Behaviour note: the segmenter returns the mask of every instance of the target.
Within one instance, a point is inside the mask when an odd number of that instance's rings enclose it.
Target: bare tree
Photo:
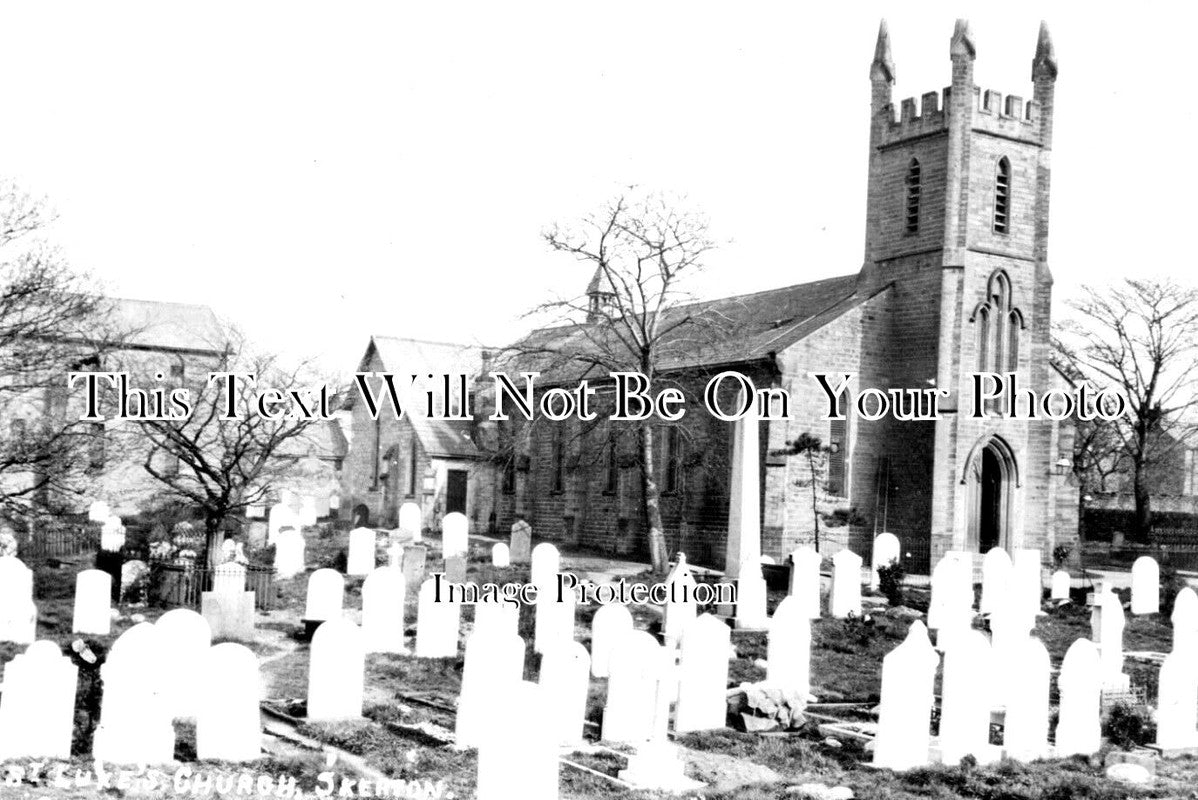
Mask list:
[[[570,226],[553,226],[542,235],[549,248],[581,263],[593,276],[585,294],[544,302],[529,314],[552,317],[555,327],[535,333],[512,348],[518,356],[537,356],[546,376],[557,376],[564,385],[585,378],[604,380],[611,372],[637,372],[645,376],[657,390],[671,380],[662,370],[681,354],[691,353],[718,336],[710,331],[720,322],[713,313],[698,313],[686,288],[691,277],[702,269],[705,258],[713,248],[705,217],[686,209],[683,203],[656,193],[642,197],[631,191],[615,198],[595,213]],[[652,567],[659,574],[668,568],[656,459],[655,427],[660,421],[653,417],[630,424],[635,429],[636,451]]]
[[[304,455],[302,443],[320,420],[319,397],[312,391],[320,388],[307,364],[291,367],[283,365],[276,356],[252,351],[239,331],[230,331],[231,340],[210,372],[255,376],[253,381],[246,378],[209,381],[207,375],[194,377],[187,387],[194,406],[190,414],[175,420],[148,420],[138,423],[149,443],[143,463],[147,472],[180,499],[197,505],[204,513],[208,564],[214,564],[226,520],[265,500],[277,480]],[[269,414],[262,414],[256,399],[266,389],[278,390],[285,396],[291,389],[303,393],[307,415],[294,405],[284,409],[271,406]],[[236,416],[228,416],[230,397]],[[329,387],[329,398],[337,393]]]
[[[0,432],[0,502],[11,512],[24,512],[33,506],[54,504],[79,495],[86,480],[89,451],[94,439],[92,427],[67,411],[68,373],[83,366],[97,362],[131,332],[119,330],[109,301],[102,297],[88,276],[72,269],[44,237],[46,227],[55,219],[45,200],[30,196],[11,181],[0,181],[0,416],[7,424]]]
[[[1082,298],[1070,304],[1078,317],[1062,326],[1058,352],[1076,372],[1122,395],[1128,408],[1125,417],[1114,422],[1110,430],[1132,473],[1136,534],[1146,536],[1152,525],[1151,497],[1159,468],[1189,442],[1195,433],[1192,416],[1198,401],[1198,288],[1181,286],[1171,280],[1127,280],[1107,288],[1084,288]]]

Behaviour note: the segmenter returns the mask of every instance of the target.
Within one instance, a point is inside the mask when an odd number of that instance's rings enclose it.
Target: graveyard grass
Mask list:
[[[267,720],[284,738],[266,737],[269,755],[247,768],[255,774],[294,775],[302,788],[315,786],[321,773],[331,770],[345,777],[378,775],[435,782],[442,779],[457,799],[474,795],[477,761],[473,751],[458,751],[439,743],[437,735],[454,729],[452,708],[461,683],[462,657],[433,660],[386,654],[367,655],[363,720],[351,723],[306,723],[304,719],[309,645],[301,636],[307,574],[280,583],[280,601],[274,610],[257,614],[257,639],[251,646],[260,659],[264,697],[277,716]],[[1065,800],[1069,798],[1198,797],[1198,764],[1189,758],[1161,762],[1156,783],[1146,790],[1114,783],[1103,776],[1102,757],[977,766],[934,767],[900,774],[868,767],[869,755],[855,739],[823,736],[812,723],[795,734],[751,734],[729,729],[680,735],[675,741],[686,748],[687,773],[708,787],[687,797],[796,798],[792,786],[808,783],[850,787],[857,798],[986,798],[990,800]],[[811,673],[814,693],[824,702],[877,704],[882,658],[905,637],[911,616],[880,609],[863,619],[845,621],[823,618],[813,624]],[[35,563],[40,637],[54,639],[68,652],[75,573],[90,563]],[[1041,615],[1034,634],[1045,642],[1057,667],[1071,641],[1089,635],[1089,613],[1076,603]],[[563,764],[559,775],[563,798],[649,798],[659,794],[633,791],[582,769]],[[737,632],[731,637],[737,656],[730,664],[730,685],[764,679],[765,633]],[[1126,650],[1168,651],[1172,634],[1166,618],[1129,616],[1125,637]],[[469,579],[478,582],[527,580],[527,568],[495,569],[489,565],[489,553],[475,543],[468,566]],[[309,536],[309,565],[343,567],[344,535]],[[91,637],[98,647],[107,647],[141,615],[152,621],[166,609],[122,604],[110,637]],[[619,754],[598,750],[565,756],[568,762],[614,777],[624,764]],[[66,791],[27,783],[11,796],[90,798],[122,793],[85,787]],[[597,739],[606,681],[592,679],[586,714],[588,740]],[[532,651],[532,609],[523,609],[518,626],[527,643],[525,679],[536,679],[539,657]],[[183,763],[195,762],[194,729],[177,722],[176,759]],[[89,769],[86,710],[80,707],[76,726],[75,765]],[[1135,684],[1152,686],[1157,669],[1128,658],[1127,669]],[[345,609],[357,622],[362,578],[346,581]],[[579,607],[576,638],[588,645],[594,607]],[[637,628],[654,629],[661,623],[655,608],[632,608]],[[408,591],[406,620],[409,648],[415,632],[416,596]],[[907,589],[907,604],[918,611],[927,608],[926,592]],[[6,662],[23,648],[3,643],[0,656]],[[442,567],[431,546],[428,571]],[[770,591],[770,612],[784,593]],[[463,613],[463,633],[469,632],[471,612]],[[190,765],[220,770],[220,764]],[[177,796],[169,789],[156,796]],[[239,773],[241,764],[224,768]]]

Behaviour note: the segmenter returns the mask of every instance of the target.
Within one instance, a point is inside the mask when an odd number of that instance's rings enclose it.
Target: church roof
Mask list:
[[[488,351],[483,346],[374,335],[359,365],[359,371],[367,371],[373,356],[377,354],[382,370],[399,376],[418,375],[464,374],[473,377],[480,374]],[[429,419],[418,413],[410,413],[405,417],[412,425],[425,451],[432,457],[478,458],[484,455],[473,442],[469,422]],[[350,392],[344,407],[351,408],[356,401],[356,392]]]
[[[783,350],[868,298],[857,294],[857,273],[754,293],[682,305],[666,311],[660,324],[669,333],[662,338],[658,364],[660,370],[669,371],[757,361]],[[537,329],[508,348],[504,369],[534,370],[544,373],[542,380],[574,380],[601,372],[615,365],[606,363],[601,353],[616,335],[603,322],[571,324]]]
[[[111,317],[106,321],[123,345],[138,349],[208,354],[220,354],[228,342],[228,334],[211,308],[205,305],[120,298],[112,298],[102,301]]]

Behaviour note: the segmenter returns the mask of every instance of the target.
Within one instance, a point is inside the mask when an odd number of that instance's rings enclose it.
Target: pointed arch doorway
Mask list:
[[[1014,453],[1004,440],[997,436],[984,437],[975,445],[968,458],[962,482],[967,485],[966,506],[967,521],[965,551],[984,553],[995,547],[1011,550],[1015,490],[1019,484],[1019,475]]]

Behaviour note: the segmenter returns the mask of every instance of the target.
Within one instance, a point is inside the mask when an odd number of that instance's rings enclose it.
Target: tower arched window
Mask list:
[[[1007,365],[1006,370],[1013,373],[1018,370],[1019,356],[1019,349],[1020,331],[1022,327],[1022,316],[1018,310],[1012,310],[1008,316],[1008,327]]]
[[[999,160],[996,172],[994,204],[994,220],[993,229],[995,233],[1005,234],[1009,232],[1010,214],[1011,180],[1011,171],[1010,162],[1005,156]]]
[[[978,335],[976,371],[980,373],[989,371],[990,334],[989,317],[989,307],[983,307],[978,310],[976,318]]]
[[[906,234],[916,234],[919,229],[919,218],[921,194],[921,167],[919,161],[913,158],[908,167],[905,184]]]

